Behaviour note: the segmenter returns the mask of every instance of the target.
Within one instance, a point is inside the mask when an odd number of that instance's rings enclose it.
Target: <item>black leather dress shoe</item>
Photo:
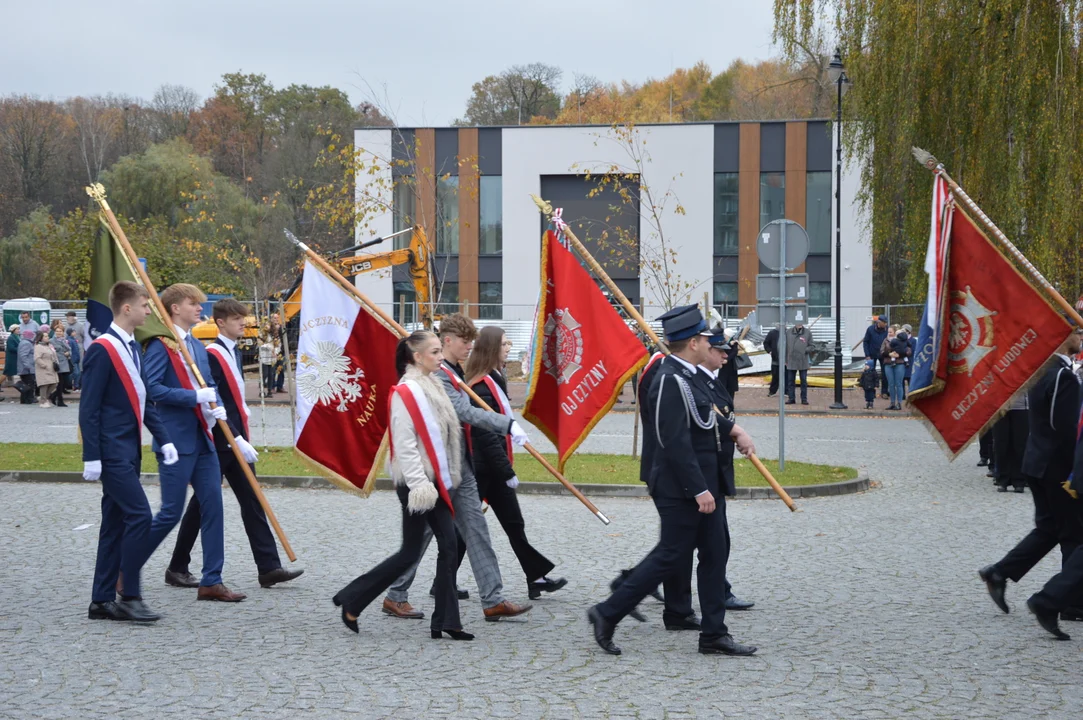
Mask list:
[[[88,608],[88,619],[102,619],[120,621],[128,619],[126,615],[118,609],[115,601],[108,601],[104,602],[92,602]]]
[[[184,588],[199,588],[199,579],[190,574],[187,570],[179,572],[168,569],[165,572],[165,581],[167,585]]]
[[[995,566],[991,565],[979,570],[979,576],[985,583],[990,596],[996,605],[1005,613],[1009,613],[1010,609],[1005,599],[1006,579],[1000,575]]]
[[[696,630],[701,630],[700,620],[694,614],[681,618],[669,617],[663,616],[663,621],[667,631]]]
[[[117,608],[127,616],[123,619],[136,622],[153,622],[162,619],[160,615],[152,611],[144,604],[142,600],[137,598],[129,600],[121,600],[116,603]]]
[[[750,609],[755,606],[755,602],[742,600],[733,595],[729,595],[725,601],[725,606],[726,610],[730,610],[741,611]]]
[[[530,599],[534,600],[539,598],[543,592],[547,593],[551,593],[561,589],[567,584],[566,578],[558,578],[554,580],[547,577],[543,577],[541,582],[528,582],[528,594]]]
[[[1035,617],[1041,627],[1050,633],[1058,640],[1066,641],[1070,639],[1070,635],[1060,630],[1058,623],[1058,613],[1055,611],[1050,611],[1040,607],[1035,603],[1033,597],[1027,600],[1027,607]]]
[[[469,599],[469,591],[456,587],[457,598],[460,600]],[[431,597],[435,597],[435,584],[430,589],[429,594]]]
[[[269,588],[276,584],[286,582],[295,579],[304,573],[304,569],[296,570],[287,570],[281,567],[274,570],[259,575],[258,578],[259,585],[264,588]]]
[[[985,458],[980,458],[977,464],[977,467],[985,467],[989,465],[989,460]]]
[[[731,635],[727,634],[716,639],[707,641],[701,639],[699,645],[699,652],[703,654],[722,654],[734,656],[748,656],[753,655],[757,650],[756,646],[744,645],[736,642]]]
[[[592,624],[594,637],[598,645],[607,653],[613,655],[621,655],[621,649],[612,642],[615,625],[611,624],[601,615],[596,606],[592,606],[587,612],[588,621]]]

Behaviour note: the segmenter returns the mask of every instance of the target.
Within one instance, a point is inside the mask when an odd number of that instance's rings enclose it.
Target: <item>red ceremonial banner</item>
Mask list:
[[[1015,267],[959,207],[954,208],[947,252],[947,278],[940,311],[940,349],[934,385],[920,397],[911,399],[912,406],[925,417],[943,447],[953,459],[982,431],[993,424],[1014,393],[1029,383],[1073,329],[1058,311]],[[918,350],[931,353],[932,347]]]
[[[546,434],[558,449],[558,468],[562,471],[567,460],[601,418],[612,407],[625,383],[647,360],[647,351],[574,255],[560,243],[552,230],[547,230],[542,239],[541,285],[543,294],[536,320],[530,386],[522,415]]]

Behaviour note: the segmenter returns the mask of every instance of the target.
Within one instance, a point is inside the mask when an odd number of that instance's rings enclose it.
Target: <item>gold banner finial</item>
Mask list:
[[[553,214],[553,209],[550,203],[541,199],[538,195],[531,194],[530,196],[543,214],[548,217]]]
[[[104,186],[100,183],[95,183],[86,187],[85,190],[90,197],[104,207],[107,206]]]

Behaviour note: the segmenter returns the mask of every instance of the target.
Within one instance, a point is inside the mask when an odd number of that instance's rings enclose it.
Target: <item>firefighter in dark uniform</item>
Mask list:
[[[1010,612],[1005,597],[1007,578],[1017,582],[1059,543],[1065,570],[1069,559],[1083,541],[1083,501],[1072,499],[1063,486],[1072,474],[1080,414],[1080,383],[1073,369],[1071,357],[1080,351],[1083,339],[1078,328],[1060,347],[1045,368],[1041,377],[1028,393],[1030,429],[1022,467],[1035,507],[1035,528],[1001,560],[980,570],[979,574],[995,604],[1005,613]],[[1043,604],[1039,595],[1027,602],[1042,626],[1060,639],[1069,639],[1058,627],[1058,612]],[[1064,608],[1060,619],[1083,620],[1083,613],[1074,608]]]
[[[698,582],[701,610],[700,652],[707,654],[752,655],[757,648],[736,643],[725,625],[725,566],[728,554],[724,513],[717,510],[716,498],[721,498],[719,459],[723,437],[730,435],[744,454],[755,451],[750,437],[730,420],[720,417],[713,411],[714,398],[697,366],[707,359],[709,330],[696,305],[674,308],[660,318],[671,353],[657,371],[645,399],[654,411],[654,425],[644,430],[655,435],[656,445],[647,484],[660,516],[660,541],[609,599],[587,610],[596,642],[610,655],[622,652],[613,642],[613,632],[621,620],[635,609],[639,602],[686,561],[694,549],[698,552]]]

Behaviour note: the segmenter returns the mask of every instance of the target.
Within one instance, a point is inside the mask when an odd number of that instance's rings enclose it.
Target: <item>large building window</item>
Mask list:
[[[416,188],[412,178],[408,176],[402,176],[397,179],[393,188],[392,206],[393,226],[393,231],[397,233],[415,224],[416,210]],[[409,246],[411,239],[410,233],[394,237],[394,249],[401,249]],[[376,251],[381,251],[378,247]]]
[[[785,218],[785,173],[761,173],[760,194],[760,228],[772,221]]]
[[[832,172],[809,172],[806,176],[807,191],[806,218],[805,228],[809,237],[810,248],[809,254],[831,255],[832,214]]]
[[[479,301],[480,305],[478,318],[482,319],[502,319],[502,282],[479,282]]]
[[[442,316],[452,314],[460,311],[459,294],[459,287],[457,282],[445,282],[441,283],[437,282],[437,291],[438,295],[436,307],[436,314]]]
[[[739,316],[738,299],[738,283],[734,282],[715,282],[713,285],[713,304],[725,318],[735,318]]]
[[[714,179],[714,255],[737,255],[739,250],[738,235],[738,173],[716,173]]]
[[[416,301],[416,295],[414,287],[411,282],[395,282],[393,285],[393,317],[401,324],[405,324],[417,322]]]
[[[485,176],[480,177],[480,191],[479,195],[480,213],[479,255],[498,255],[502,253],[502,178],[498,175]]]
[[[821,315],[829,318],[832,314],[833,309],[832,302],[832,286],[831,282],[810,282],[809,293],[809,310],[810,316],[815,317]]]
[[[440,255],[454,255],[459,253],[459,201],[458,197],[459,181],[458,176],[443,176],[436,179],[436,241],[435,245],[436,253]]]

